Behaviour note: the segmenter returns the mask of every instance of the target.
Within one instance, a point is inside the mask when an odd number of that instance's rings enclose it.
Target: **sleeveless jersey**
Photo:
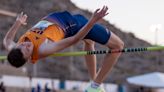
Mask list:
[[[64,32],[58,25],[51,22],[44,20],[39,21],[34,27],[33,26],[31,30],[27,32],[22,36],[21,37],[18,42],[19,43],[24,42],[26,38],[30,40],[33,44],[34,45],[33,52],[31,58],[32,63],[36,63],[39,58],[39,55],[38,50],[41,44],[47,39],[51,40],[55,42],[56,42],[64,38],[64,34],[65,36]]]

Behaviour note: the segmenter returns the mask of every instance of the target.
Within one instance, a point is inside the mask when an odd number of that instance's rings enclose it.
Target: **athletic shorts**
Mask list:
[[[52,22],[53,21],[58,22],[60,27],[62,27],[65,32],[65,38],[73,36],[78,32],[79,32],[82,27],[88,22],[88,19],[84,17],[85,16],[79,14],[75,15],[71,15],[69,12],[65,11],[66,12],[52,13],[47,16],[43,18]],[[84,39],[89,39],[98,43],[103,44],[103,45],[107,43],[111,35],[111,33],[108,29],[103,26],[99,24],[95,24],[89,32],[85,37]]]

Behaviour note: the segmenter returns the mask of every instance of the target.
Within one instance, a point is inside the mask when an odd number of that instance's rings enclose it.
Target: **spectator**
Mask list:
[[[37,85],[37,92],[41,92],[41,87],[39,83]]]
[[[48,83],[46,83],[45,86],[45,92],[50,92],[51,90],[52,89],[48,88]]]
[[[6,87],[5,87],[3,82],[1,82],[0,85],[0,92],[6,92]]]
[[[32,87],[31,90],[31,92],[35,92],[35,87]]]

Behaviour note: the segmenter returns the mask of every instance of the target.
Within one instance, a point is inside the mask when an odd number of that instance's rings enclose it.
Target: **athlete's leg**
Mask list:
[[[122,40],[117,36],[113,33],[107,30],[106,29],[106,28],[101,25],[97,24],[95,24],[91,30],[85,38],[85,39],[89,39],[96,42],[104,45],[105,44],[108,48],[113,49],[122,49],[124,45]],[[101,84],[106,77],[109,71],[111,71],[112,68],[114,64],[115,64],[121,53],[117,53],[113,54],[107,54],[103,60],[102,66],[101,67],[95,79],[93,80],[97,83]],[[87,19],[83,16],[79,15],[75,15],[74,17],[78,22],[79,28],[83,26],[87,21]],[[93,73],[92,78],[94,78],[95,74],[94,75],[93,71],[95,72],[96,71],[92,68],[94,70],[89,69],[90,73]],[[89,61],[89,55],[87,58],[87,61]],[[86,48],[90,48],[88,47],[90,46],[86,47]]]
[[[97,76],[94,81],[95,82],[99,84],[100,84],[104,81],[108,74],[112,69],[112,68],[118,59],[121,54],[122,53],[116,53],[112,54],[108,54],[104,57],[101,68],[100,69],[97,75]],[[111,35],[110,38],[107,43],[106,46],[111,49],[123,49],[124,44],[122,40],[117,36],[113,33],[111,31]]]
[[[95,42],[99,43],[103,45],[106,45],[108,48],[113,49],[122,49],[123,47],[123,43],[119,37],[118,37],[113,33],[107,30],[106,28],[99,24],[95,24],[91,30],[85,38],[88,39],[93,40]],[[85,91],[90,92],[94,91],[95,92],[106,92],[102,90],[104,89],[100,87],[100,85],[104,80],[106,77],[108,73],[112,68],[115,63],[120,55],[120,53],[115,53],[117,54],[107,54],[103,60],[102,65],[100,68],[98,73],[96,73],[96,77],[91,84]]]
[[[86,55],[85,58],[87,67],[90,77],[91,80],[94,80],[96,76],[96,69],[97,71],[96,66],[96,55]],[[84,50],[89,51],[91,51],[95,50],[94,45],[95,45],[94,41],[87,39],[85,39],[84,42]]]

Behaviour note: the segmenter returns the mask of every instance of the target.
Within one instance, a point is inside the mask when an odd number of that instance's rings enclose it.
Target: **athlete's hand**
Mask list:
[[[92,21],[95,22],[99,21],[101,19],[105,16],[108,15],[108,11],[107,13],[108,7],[107,6],[103,6],[103,8],[102,9],[98,8],[100,9],[96,9],[96,10],[93,14],[91,18]]]
[[[22,12],[17,16],[16,21],[19,21],[21,24],[26,25],[27,24],[26,19],[27,21],[27,15]]]

